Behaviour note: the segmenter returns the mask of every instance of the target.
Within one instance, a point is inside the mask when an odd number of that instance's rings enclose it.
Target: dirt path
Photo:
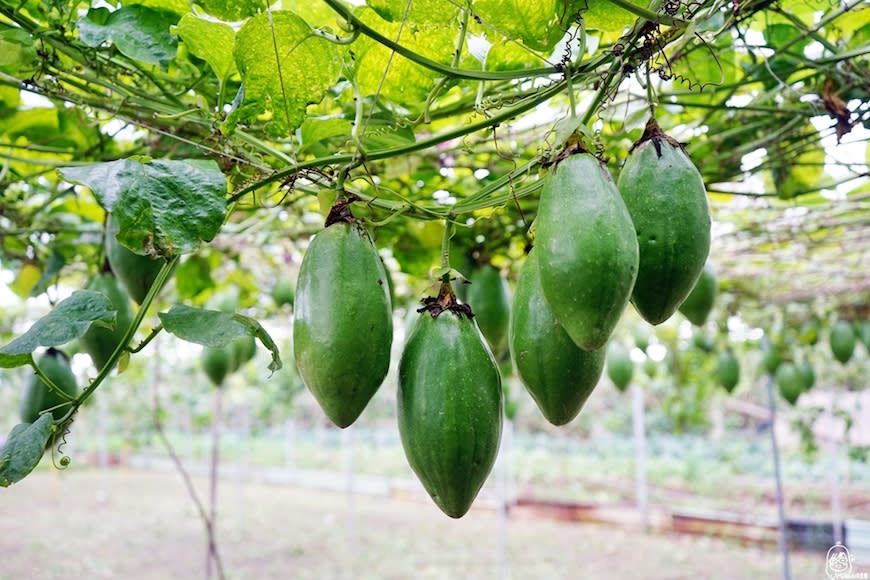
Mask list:
[[[450,520],[429,503],[355,495],[352,516],[345,494],[222,480],[219,492],[218,538],[230,578],[247,579],[383,579],[498,578],[497,517],[491,510],[473,509],[463,520]],[[99,472],[74,467],[64,472],[42,470],[9,489],[0,492],[0,579],[94,579],[103,578],[166,579],[203,577],[205,542],[202,527],[177,475],[121,469],[109,473],[107,502],[97,499],[102,480]],[[509,579],[564,579],[587,578],[629,579],[726,578],[730,580],[782,577],[777,552],[742,547],[710,538],[647,536],[634,532],[600,526],[514,518],[507,525]],[[824,556],[804,553],[792,557],[794,579],[824,579]],[[204,479],[195,480],[199,490],[206,490]]]

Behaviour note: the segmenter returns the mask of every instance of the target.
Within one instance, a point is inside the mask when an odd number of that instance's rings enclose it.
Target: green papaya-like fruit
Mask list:
[[[803,359],[803,361],[796,363],[796,368],[801,378],[802,390],[805,392],[809,390],[814,386],[816,379],[813,367],[809,361]]]
[[[358,418],[383,381],[388,371],[393,332],[391,307],[383,264],[367,232],[357,222],[335,221],[315,236],[303,258],[297,283],[293,334],[295,359],[303,380],[331,421],[342,428],[349,426]]]
[[[609,339],[629,300],[637,273],[638,259],[637,239],[629,213],[605,166],[590,153],[578,153],[565,158],[545,176],[536,221],[536,241],[542,286],[546,299],[563,328],[579,347],[591,351],[603,347]]]
[[[602,375],[605,356],[604,348],[597,351],[584,351],[573,342],[556,318],[544,297],[541,287],[537,251],[534,247],[528,255],[520,273],[511,311],[509,335],[510,350],[518,375],[545,418],[554,425],[565,425],[577,416]]]
[[[767,373],[773,375],[775,374],[782,361],[782,355],[778,348],[769,345],[763,353],[762,360],[762,366]]]
[[[137,254],[121,244],[116,237],[119,231],[119,227],[110,216],[107,220],[106,241],[106,255],[112,270],[126,289],[130,297],[138,304],[142,304],[162,267],[166,262],[162,259],[154,259],[148,256]]]
[[[727,350],[719,354],[715,370],[716,377],[719,383],[728,393],[732,393],[739,382],[740,372],[739,361],[731,350]]]
[[[856,337],[851,324],[845,321],[839,320],[831,327],[829,339],[832,352],[835,358],[840,362],[845,364],[851,359],[856,343]]]
[[[693,334],[692,338],[693,344],[695,347],[704,352],[708,353],[712,352],[715,346],[714,341],[705,333],[701,330],[696,330]]]
[[[230,374],[236,371],[256,355],[256,339],[250,335],[245,335],[234,338],[225,348],[228,350],[230,365],[229,370]]]
[[[408,462],[436,505],[448,516],[459,519],[467,512],[492,469],[498,452],[503,422],[503,394],[501,380],[495,360],[476,324],[455,300],[442,300],[450,286],[446,283],[434,304],[444,306],[445,310],[434,309],[420,316],[403,350],[399,366],[398,417],[399,432]]]
[[[293,306],[295,298],[295,283],[293,279],[286,275],[282,275],[276,280],[271,289],[271,295],[275,303],[279,308],[285,305]]]
[[[647,348],[649,347],[651,335],[650,330],[646,326],[641,323],[634,327],[633,335],[635,344],[636,347],[642,351],[646,352]]]
[[[227,376],[232,369],[234,355],[230,351],[230,346],[224,347],[204,347],[201,353],[201,362],[203,370],[214,385],[219,387],[222,386]]]
[[[670,318],[692,291],[705,265],[710,250],[711,226],[710,210],[702,177],[680,144],[662,132],[655,120],[651,117],[641,138],[633,147],[618,178],[617,185],[633,222],[638,241],[639,259],[637,278],[632,292],[631,301],[641,316],[651,324],[657,325]]]
[[[645,359],[643,369],[646,375],[651,378],[655,377],[658,371],[658,364],[649,356]]]
[[[859,328],[858,335],[868,352],[870,354],[870,321],[863,321]]]
[[[634,364],[630,357],[629,351],[619,343],[613,342],[607,349],[606,359],[607,373],[609,378],[620,391],[624,393],[631,381],[633,376]]]
[[[818,329],[818,324],[812,321],[809,321],[802,325],[798,335],[798,340],[800,344],[807,346],[817,345],[819,332]]]
[[[715,274],[709,263],[703,270],[692,291],[678,309],[694,326],[703,326],[712,310],[717,293],[718,285]]]
[[[101,293],[106,296],[116,311],[115,319],[111,328],[93,323],[79,339],[80,348],[91,357],[94,365],[98,370],[104,367],[128,330],[134,316],[133,308],[128,295],[111,270],[107,270],[92,278],[88,284],[87,288]]]
[[[508,347],[508,331],[510,316],[510,292],[507,283],[496,269],[489,265],[485,265],[472,272],[470,279],[471,283],[467,289],[466,302],[473,306],[476,321],[497,360],[501,360]]]
[[[50,389],[40,377],[35,374],[30,379],[24,391],[20,406],[20,418],[23,423],[33,423],[38,419],[41,412],[69,401]],[[74,398],[78,393],[78,386],[74,375],[71,369],[69,359],[65,353],[54,348],[50,348],[35,361],[39,368],[61,391]],[[69,410],[69,405],[52,410],[53,420],[60,420]]]
[[[783,398],[792,405],[795,405],[800,395],[803,391],[803,382],[800,374],[794,364],[790,362],[783,362],[776,371],[775,380],[779,391]]]

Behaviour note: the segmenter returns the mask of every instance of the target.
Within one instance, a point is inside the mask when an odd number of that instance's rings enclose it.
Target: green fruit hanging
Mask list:
[[[119,228],[110,215],[107,220],[106,239],[106,255],[112,270],[126,289],[132,299],[141,305],[165,262],[161,259],[153,259],[148,256],[136,254],[120,243],[116,238]]]
[[[694,326],[703,326],[712,310],[716,297],[718,286],[715,274],[712,269],[709,263],[703,270],[694,287],[688,296],[678,309]]]
[[[297,283],[293,334],[295,359],[303,380],[331,421],[342,428],[349,426],[358,418],[383,381],[388,371],[393,331],[391,307],[383,264],[368,233],[353,217],[346,202],[339,202],[331,211],[324,229],[315,236],[303,258]]]
[[[201,357],[201,363],[204,371],[214,386],[222,386],[228,374],[231,372],[234,358],[229,346],[225,347],[206,347],[202,350]]]
[[[804,391],[802,378],[795,365],[790,362],[783,362],[776,371],[775,380],[779,391],[783,398],[792,405],[795,405],[800,395]]]
[[[115,319],[111,328],[93,323],[79,340],[80,348],[89,355],[98,371],[104,367],[130,327],[134,315],[133,308],[128,295],[121,286],[107,263],[103,272],[91,279],[87,288],[101,293],[106,296],[116,311]]]
[[[590,351],[599,349],[606,344],[627,304],[637,275],[638,255],[637,238],[628,211],[605,166],[590,153],[576,153],[559,162],[545,177],[536,220],[536,241],[542,286],[546,299],[563,328],[579,347]]]
[[[510,315],[510,293],[507,283],[496,269],[489,265],[485,265],[472,272],[470,280],[471,283],[467,289],[467,303],[475,305],[475,320],[488,343],[496,359],[500,360],[507,350],[508,344],[508,330]]]
[[[545,418],[554,425],[564,425],[574,419],[580,411],[602,375],[605,356],[604,349],[589,352],[577,347],[561,326],[545,299],[541,287],[537,251],[533,248],[528,255],[519,276],[510,319],[510,350],[518,375]]]
[[[649,347],[651,334],[648,328],[642,324],[637,324],[634,329],[633,334],[635,346],[642,351],[646,352],[647,348]]]
[[[293,306],[295,298],[295,282],[288,276],[281,275],[276,280],[271,289],[271,295],[275,303],[279,308],[285,305]]]
[[[715,346],[714,341],[705,333],[701,330],[695,330],[692,337],[693,345],[700,350],[707,353],[712,352]]]
[[[775,374],[782,361],[782,357],[778,348],[773,346],[769,346],[763,351],[762,362],[762,367],[764,368],[765,372],[772,375]]]
[[[24,392],[20,407],[20,418],[23,423],[33,423],[38,419],[41,412],[69,401],[50,389],[40,377],[35,374],[29,380]],[[78,393],[78,386],[67,355],[61,351],[50,347],[46,352],[37,359],[36,364],[42,371],[61,391],[74,398]],[[70,410],[69,405],[52,410],[53,420],[59,420]]]
[[[814,386],[816,379],[813,367],[809,361],[804,360],[800,362],[796,363],[796,368],[801,378],[802,390],[805,392],[809,390]]]
[[[851,359],[856,343],[856,337],[851,324],[842,320],[834,323],[830,332],[830,344],[833,355],[840,362],[845,364]]]
[[[728,393],[732,393],[739,382],[740,372],[739,363],[734,353],[730,350],[726,350],[717,357],[717,363],[715,371],[716,376],[719,383]]]
[[[231,352],[231,372],[233,372],[252,359],[256,354],[256,339],[251,335],[246,335],[235,338],[228,346]]]
[[[459,518],[467,512],[492,469],[498,452],[503,420],[503,395],[500,375],[495,360],[473,318],[469,306],[457,303],[449,283],[444,282],[437,298],[426,300],[424,310],[405,345],[399,366],[398,421],[400,435],[405,453],[410,465],[437,506],[450,517]]]
[[[634,364],[630,357],[630,352],[619,343],[611,343],[607,350],[606,361],[608,376],[617,388],[622,392],[626,390],[631,381],[633,374]]]
[[[651,324],[657,325],[668,319],[685,300],[693,289],[704,267],[709,253],[711,221],[709,206],[702,177],[679,143],[662,132],[655,120],[651,117],[641,138],[633,147],[619,176],[617,185],[632,219],[638,240],[639,254],[638,272],[631,299],[639,314]]]
[[[870,321],[863,321],[859,327],[858,335],[868,352],[870,354]]]

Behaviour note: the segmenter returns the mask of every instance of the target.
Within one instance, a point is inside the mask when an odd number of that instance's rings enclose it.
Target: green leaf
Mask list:
[[[11,355],[0,353],[0,368],[14,368],[33,364],[33,359],[31,353]]]
[[[260,0],[201,0],[199,3],[208,14],[215,16],[223,20],[232,21],[236,21],[253,16],[258,13],[260,9],[264,8],[264,3]]]
[[[567,14],[564,0],[475,0],[473,4],[473,12],[481,18],[488,38],[497,38],[498,33],[512,40],[519,40],[532,49],[549,53],[564,35],[564,30],[561,23]]]
[[[20,28],[13,28],[0,31],[0,71],[14,74],[22,70],[33,69],[32,65],[37,56],[37,50],[31,35]]]
[[[153,9],[166,11],[179,15],[188,14],[191,10],[191,4],[189,0],[125,0],[123,4],[126,6],[139,5],[145,6]]]
[[[199,18],[191,14],[185,14],[175,30],[191,53],[207,62],[214,72],[218,79],[222,81],[237,71],[232,52],[235,35],[234,31],[229,25]]]
[[[115,322],[116,310],[106,296],[99,292],[88,290],[77,290],[69,297],[58,304],[47,314],[38,320],[22,335],[0,349],[0,355],[22,355],[31,353],[41,346],[50,347],[62,345],[84,334],[93,322],[109,327]]]
[[[280,369],[282,365],[278,348],[270,336],[257,321],[247,316],[213,310],[199,309],[184,305],[175,305],[167,312],[158,315],[166,331],[184,340],[208,347],[221,348],[226,346],[238,337],[246,335],[254,336],[272,352],[272,361],[268,368],[273,371]]]
[[[118,241],[137,254],[169,258],[179,253],[188,253],[196,250],[201,241],[211,241],[221,228],[226,212],[226,179],[214,161],[194,160],[152,161],[145,163],[132,159],[116,161],[85,166],[61,168],[61,173],[68,180],[86,185],[92,189],[101,205],[113,214],[113,218],[119,225]]]
[[[87,14],[78,21],[79,40],[92,47],[97,47],[109,40],[124,55],[147,64],[157,65],[166,70],[177,49],[177,38],[170,33],[170,26],[175,23],[175,19],[167,13],[140,5],[124,6],[112,12],[105,8],[90,9]]]
[[[65,264],[66,261],[63,255],[58,250],[58,243],[52,247],[52,253],[44,268],[38,281],[30,291],[30,296],[37,296],[45,291],[46,289],[58,275]]]
[[[34,423],[24,423],[16,425],[9,434],[5,444],[0,452],[0,486],[7,487],[25,478],[38,464],[43,456],[46,445],[52,433],[52,413],[45,413]]]
[[[338,49],[328,41],[313,35],[311,27],[300,17],[288,11],[276,11],[272,13],[273,30],[267,14],[262,14],[249,20],[237,33],[233,50],[235,60],[242,77],[244,99],[241,105],[231,113],[228,124],[231,128],[238,120],[248,120],[264,113],[272,116],[265,128],[272,135],[283,136],[302,124],[308,104],[320,103],[329,88],[337,81],[341,70],[341,61]]]
[[[407,21],[415,23],[436,23],[445,24],[455,21],[459,13],[458,4],[452,5],[441,0],[414,0],[408,10]],[[401,22],[406,11],[408,0],[367,0],[366,4],[383,19],[390,22]]]
[[[17,87],[12,87],[4,85],[0,87],[0,118],[4,118],[14,114],[15,110],[20,106],[20,92]]]
[[[315,144],[337,137],[350,138],[353,126],[352,122],[345,119],[334,118],[330,119],[306,119],[300,128],[301,140],[302,144],[300,150],[304,150],[309,148]]]
[[[367,96],[376,94],[380,87],[380,97],[407,105],[416,105],[424,101],[440,75],[412,62],[369,38],[361,38],[354,46],[357,77],[362,95]],[[456,41],[456,32],[452,27],[428,23],[420,23],[413,26],[404,26],[399,40],[400,44],[432,60],[450,65]],[[401,23],[384,21],[371,9],[363,8],[355,12],[360,19],[386,37],[396,39]]]
[[[608,0],[582,0],[575,2],[575,6],[582,9],[588,4],[588,10],[582,13],[587,28],[610,32],[618,32],[633,24],[638,17],[634,14],[613,4]],[[643,8],[649,6],[647,0],[629,0],[634,4]]]

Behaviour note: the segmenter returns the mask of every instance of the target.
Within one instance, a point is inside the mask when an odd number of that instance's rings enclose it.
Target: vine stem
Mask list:
[[[206,529],[209,540],[208,544],[209,552],[209,561],[214,561],[218,578],[225,580],[226,576],[215,538],[213,523],[197,493],[189,474],[166,434],[160,418],[161,408],[159,396],[160,374],[160,367],[159,362],[154,372],[153,391],[153,422],[154,428],[166,451],[182,479],[189,496],[194,504]],[[159,356],[155,356],[155,360],[159,361]]]
[[[217,498],[218,471],[220,447],[220,419],[222,411],[222,399],[223,385],[218,385],[214,393],[214,405],[212,421],[212,448],[210,462],[209,512],[209,517],[211,524],[208,535],[207,542],[206,573],[206,578],[211,578],[211,565],[217,552],[216,543],[216,520]]]
[[[452,236],[452,225],[449,219],[444,219],[444,229],[442,237],[441,251],[442,257],[442,269],[445,271],[444,276],[449,281],[449,272],[450,267],[449,252],[450,240]]]
[[[63,425],[93,393],[108,376],[122,354],[127,351],[127,347],[141,324],[151,304],[162,289],[181,256],[177,256],[165,263],[157,275],[149,291],[130,325],[112,354],[97,376],[79,396],[73,401],[72,406],[65,416],[54,423]]]

